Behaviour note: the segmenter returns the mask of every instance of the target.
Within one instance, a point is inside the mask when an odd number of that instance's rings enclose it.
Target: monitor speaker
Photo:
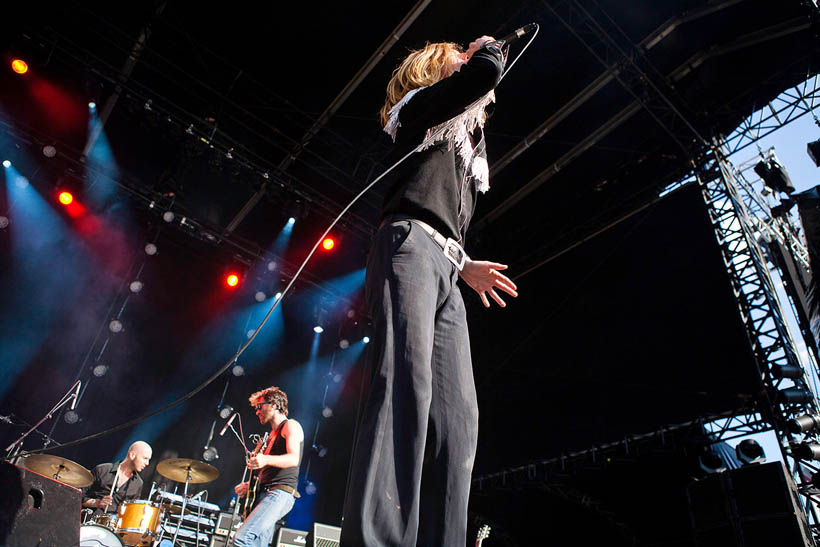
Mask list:
[[[0,463],[0,545],[28,547],[51,545],[61,546],[78,545],[80,536],[80,527],[82,494],[80,490],[34,472],[5,462]]]

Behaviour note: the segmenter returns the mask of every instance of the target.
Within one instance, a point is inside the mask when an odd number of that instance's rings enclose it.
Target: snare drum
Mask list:
[[[93,523],[107,528],[113,530],[115,526],[117,518],[117,514],[113,513],[107,513],[99,515],[92,518]]]
[[[80,527],[80,538],[79,547],[124,547],[123,543],[115,533],[106,527],[95,524],[87,524]]]
[[[125,502],[120,506],[114,530],[122,539],[124,544],[130,546],[149,546],[155,538],[161,515],[161,510],[159,504],[144,500],[135,500],[129,502]]]

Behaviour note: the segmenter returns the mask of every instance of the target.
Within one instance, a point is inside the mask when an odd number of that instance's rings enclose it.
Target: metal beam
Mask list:
[[[397,42],[410,26],[433,0],[419,0],[411,10],[393,30],[377,49],[322,113],[296,145],[281,161],[277,167],[279,173],[287,170],[310,142],[367,76]],[[231,233],[246,217],[266,193],[268,182],[266,181],[251,197],[234,217],[225,229],[226,233]]]

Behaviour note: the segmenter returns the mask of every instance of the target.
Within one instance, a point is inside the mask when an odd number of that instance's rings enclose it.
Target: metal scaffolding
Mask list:
[[[789,428],[789,421],[798,416],[818,413],[817,383],[818,373],[816,344],[811,340],[805,339],[808,350],[802,361],[799,355],[797,340],[787,320],[787,312],[792,312],[804,338],[809,331],[801,325],[801,315],[794,313],[799,307],[794,289],[801,288],[803,276],[794,276],[781,268],[785,259],[807,272],[805,246],[799,237],[799,231],[787,215],[774,216],[766,200],[744,176],[745,169],[736,167],[729,161],[725,141],[714,146],[712,157],[695,172],[704,199],[752,352],[760,385],[755,413],[734,416],[719,423],[711,435],[715,441],[768,430],[775,434],[784,460],[790,467],[803,495],[803,508],[810,523],[815,544],[820,540],[820,522],[809,497],[815,493],[806,480],[806,473],[816,471],[814,464],[804,461],[799,446],[818,442],[818,432],[813,429],[796,436]]]

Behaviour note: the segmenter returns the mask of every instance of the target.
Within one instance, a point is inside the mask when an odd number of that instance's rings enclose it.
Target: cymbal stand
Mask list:
[[[22,447],[23,442],[25,438],[44,422],[49,419],[63,406],[75,398],[76,390],[80,381],[76,381],[69,390],[52,409],[20,437],[9,445],[6,449],[6,459],[10,461],[16,459]],[[47,438],[44,447],[48,446],[50,438]]]
[[[172,546],[176,547],[176,543],[178,534],[183,522],[186,507],[188,498],[187,494],[189,485],[191,478],[191,466],[189,462],[186,471],[186,478],[183,496],[182,506],[181,511],[172,542]]]

